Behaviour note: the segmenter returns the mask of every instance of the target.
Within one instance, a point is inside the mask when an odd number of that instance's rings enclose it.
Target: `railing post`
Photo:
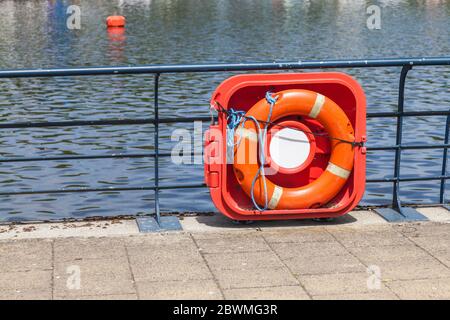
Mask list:
[[[397,119],[396,142],[395,160],[394,173],[394,177],[396,180],[393,185],[393,195],[392,199],[393,201],[392,206],[401,213],[401,203],[399,197],[399,183],[401,160],[401,153],[403,130],[403,123],[404,101],[404,95],[406,78],[408,73],[413,67],[410,65],[406,65],[402,67],[399,84],[398,105],[397,109],[398,115]]]
[[[154,165],[154,176],[155,184],[154,182],[155,205],[155,216],[154,220],[147,217],[137,219],[138,227],[141,232],[152,232],[164,230],[166,231],[171,230],[181,230],[182,228],[177,216],[169,216],[161,217],[160,211],[159,194],[160,189],[159,182],[159,122],[159,87],[160,73],[155,73],[154,84],[154,146],[155,150]]]
[[[160,214],[159,197],[159,99],[159,80],[160,74],[156,72],[154,80],[154,121],[155,119],[154,127],[154,146],[155,150],[154,167],[154,172],[155,188],[154,192],[155,200],[155,218],[158,224],[161,224]]]
[[[447,171],[447,164],[448,152],[448,148],[444,148],[443,151],[443,158],[441,176],[445,178]],[[442,177],[441,181],[440,190],[440,204],[445,204],[445,189],[446,179]],[[444,143],[446,146],[449,142],[450,128],[450,115],[448,115],[446,119],[446,125]]]
[[[406,208],[402,207],[399,194],[400,182],[401,151],[402,147],[403,125],[404,101],[404,97],[406,78],[408,73],[412,68],[412,64],[407,64],[402,67],[399,84],[399,89],[397,110],[396,141],[394,175],[392,203],[392,208],[386,208],[376,209],[375,211],[388,221],[413,221],[428,220],[427,218],[412,208]]]

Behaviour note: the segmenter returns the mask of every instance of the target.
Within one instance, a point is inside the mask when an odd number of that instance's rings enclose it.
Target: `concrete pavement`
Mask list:
[[[356,212],[333,223],[320,224],[312,222],[271,222],[245,226],[236,226],[220,216],[183,218],[184,231],[152,234],[139,234],[134,220],[103,221],[71,223],[0,226],[0,299],[432,299],[450,299],[450,213],[443,208],[420,209],[434,219],[430,222],[397,224],[390,224],[368,211]]]

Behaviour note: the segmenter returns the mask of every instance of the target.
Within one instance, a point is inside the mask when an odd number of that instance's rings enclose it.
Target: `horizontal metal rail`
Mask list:
[[[87,121],[72,121],[50,122],[28,122],[0,124],[0,129],[16,129],[25,128],[58,127],[85,126],[91,125],[94,126],[117,125],[155,124],[154,118],[148,119],[131,119],[109,120]],[[100,155],[53,156],[47,157],[22,157],[0,158],[0,163],[5,162],[21,162],[44,161],[71,160],[96,159],[121,158],[138,158],[155,157],[155,153],[143,153],[141,154],[122,154]],[[430,116],[450,116],[450,110],[448,111],[418,111],[398,113],[399,112],[368,113],[366,117],[371,118],[396,117],[400,116],[405,117]],[[405,150],[420,149],[446,149],[450,147],[450,144],[421,144],[419,145],[400,145],[367,147],[367,151],[377,151],[403,149]],[[167,124],[170,123],[191,123],[195,121],[199,121],[206,122],[211,120],[211,116],[195,116],[191,117],[182,117],[160,118],[159,123]],[[161,157],[171,156],[171,153],[160,153]]]
[[[152,118],[147,118],[145,119],[134,119],[100,120],[74,120],[70,121],[34,122],[22,122],[0,123],[0,129],[9,129],[59,127],[93,126],[107,126],[112,125],[116,126],[135,125],[142,125],[147,124],[154,125],[156,121]],[[367,118],[405,117],[430,116],[445,116],[450,115],[450,111],[442,111],[426,111],[404,112],[403,113],[391,112],[367,113]],[[211,116],[194,116],[190,117],[181,117],[159,118],[159,124],[188,123],[196,121],[200,121],[207,122],[211,120]]]
[[[154,75],[154,111],[152,116],[140,119],[118,119],[24,122],[0,123],[0,129],[21,129],[90,126],[116,126],[139,125],[153,125],[155,129],[154,136],[154,152],[136,153],[121,153],[93,155],[60,155],[40,157],[6,157],[0,158],[0,163],[30,162],[39,161],[65,161],[95,159],[152,158],[155,162],[155,182],[153,186],[131,187],[74,188],[47,190],[21,190],[0,192],[0,196],[95,192],[150,191],[155,192],[155,214],[158,221],[160,216],[159,201],[159,190],[198,188],[206,187],[204,183],[192,184],[177,184],[159,185],[159,158],[171,156],[171,152],[159,152],[159,124],[187,123],[198,121],[210,122],[211,116],[196,116],[160,118],[158,105],[159,99],[160,75],[167,73],[239,72],[247,71],[351,68],[402,67],[397,110],[382,112],[367,112],[367,118],[393,118],[397,120],[396,141],[395,145],[381,146],[368,146],[367,151],[395,150],[394,176],[390,177],[371,179],[367,179],[367,183],[393,183],[394,187],[392,206],[401,212],[401,204],[399,200],[399,182],[407,182],[440,180],[440,203],[445,203],[445,183],[450,177],[447,173],[447,153],[450,146],[449,140],[450,134],[450,110],[414,111],[405,111],[403,107],[404,101],[404,89],[407,72],[414,66],[450,66],[450,57],[424,57],[421,58],[363,59],[341,60],[277,62],[263,63],[239,63],[225,64],[221,63],[201,64],[167,65],[149,65],[139,66],[68,68],[20,70],[0,70],[0,78],[28,78],[51,77],[84,76],[128,75],[149,74]],[[428,117],[431,116],[447,116],[445,141],[441,144],[402,144],[402,122],[404,117]],[[400,156],[402,150],[420,150],[423,149],[443,149],[442,171],[440,176],[418,177],[408,177],[400,176]]]
[[[450,144],[420,144],[418,145],[403,145],[383,146],[367,147],[368,152],[369,151],[374,151],[393,150],[401,149],[406,150],[429,149],[446,149],[450,147]]]
[[[90,193],[111,192],[134,191],[153,191],[157,188],[154,186],[143,186],[141,187],[115,187],[93,188],[72,188],[62,189],[40,190],[29,190],[5,192],[0,192],[0,196],[32,195],[47,194],[79,193]],[[381,183],[404,182],[427,181],[446,180],[450,179],[449,174],[444,176],[414,177],[401,177],[397,178],[393,177],[389,177],[376,179],[367,179],[365,183]],[[190,189],[201,188],[205,188],[207,184],[201,183],[194,184],[178,184],[162,185],[158,186],[158,190]]]
[[[207,186],[203,183],[199,183],[197,184],[185,184],[163,185],[156,186],[130,187],[116,187],[94,188],[71,188],[63,189],[41,190],[29,190],[9,192],[0,192],[0,196],[28,195],[49,194],[77,193],[96,192],[110,192],[133,191],[154,191],[157,189],[161,190],[182,189],[203,188]]]
[[[264,70],[314,69],[329,68],[359,68],[382,67],[398,67],[407,65],[414,66],[435,66],[450,65],[450,57],[423,57],[419,58],[401,58],[379,59],[328,60],[279,62],[259,63],[222,63],[200,64],[160,65],[129,66],[115,67],[97,67],[75,68],[44,69],[24,70],[4,70],[0,71],[0,78],[18,78],[41,77],[80,76],[112,75],[129,74],[152,74],[175,73],[223,72],[251,71]]]
[[[439,176],[419,177],[416,176],[412,177],[391,177],[376,179],[367,179],[366,182],[369,183],[374,183],[395,182],[406,182],[423,181],[442,180],[442,179],[446,180],[450,179],[450,176],[446,175],[444,176]]]
[[[155,119],[151,118],[144,119],[128,119],[106,120],[83,120],[63,121],[41,122],[34,122],[0,123],[0,129],[9,129],[32,128],[61,127],[88,126],[100,126],[113,125],[117,126],[134,125],[155,124]],[[210,121],[212,117],[201,116],[197,117],[163,118],[159,119],[159,123],[167,124],[172,123],[187,123],[195,121]]]
[[[117,153],[119,154],[93,155],[82,155],[60,156],[36,157],[10,157],[0,158],[0,163],[29,162],[54,161],[68,161],[81,160],[104,159],[113,159],[136,158],[153,158],[156,156],[155,153]],[[406,150],[429,149],[445,149],[450,148],[450,144],[438,144],[432,145],[428,144],[423,144],[419,145],[400,145],[373,147],[367,147],[367,151],[386,151],[400,149]],[[160,152],[159,155],[161,157],[169,157],[173,155],[171,152]],[[194,156],[198,154],[191,152],[190,156]]]
[[[118,158],[116,159],[131,158],[154,158],[156,153],[139,153],[135,154],[129,153],[125,153],[123,154],[97,155],[85,155],[63,156],[36,157],[18,157],[4,158],[0,158],[0,163],[17,162],[25,162],[46,161],[74,160],[101,159],[113,159]],[[160,153],[159,156],[165,157],[167,156],[171,156],[171,153]]]
[[[378,112],[374,113],[368,112],[367,114],[367,118],[380,118],[401,117],[414,117],[441,116],[446,116],[450,115],[450,110],[435,111],[429,110],[431,111],[411,111],[405,112],[407,111],[401,112]]]

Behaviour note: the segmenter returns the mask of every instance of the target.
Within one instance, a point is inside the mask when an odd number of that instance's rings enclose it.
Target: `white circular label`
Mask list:
[[[289,128],[283,128],[273,135],[269,145],[271,159],[279,166],[288,169],[300,167],[308,158],[311,149],[309,140],[306,134],[302,131]]]

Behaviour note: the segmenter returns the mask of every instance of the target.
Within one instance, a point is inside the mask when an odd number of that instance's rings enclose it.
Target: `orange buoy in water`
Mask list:
[[[126,20],[124,16],[109,16],[106,21],[107,27],[125,27]]]

